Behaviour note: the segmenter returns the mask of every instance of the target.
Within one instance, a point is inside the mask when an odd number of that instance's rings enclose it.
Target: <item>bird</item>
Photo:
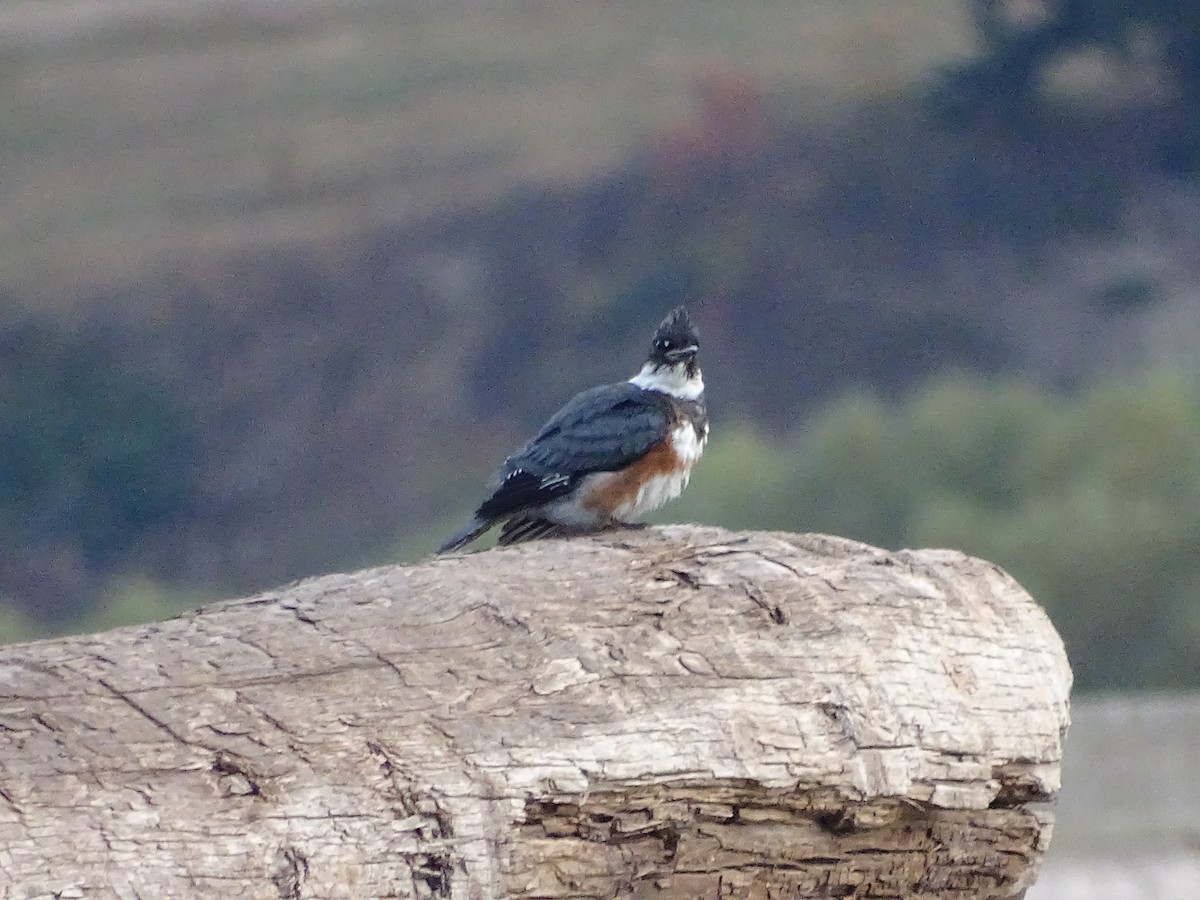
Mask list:
[[[703,375],[698,362],[699,335],[683,305],[671,310],[655,331],[645,364],[627,381],[593,387],[574,396],[524,446],[506,458],[489,483],[490,495],[477,507],[470,521],[436,551],[436,555],[457,551],[499,524],[499,546],[531,540],[642,525],[637,520],[679,495],[689,482],[693,466],[701,458],[709,433]]]

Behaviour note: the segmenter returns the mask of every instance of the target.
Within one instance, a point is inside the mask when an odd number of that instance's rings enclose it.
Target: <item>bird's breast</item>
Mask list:
[[[707,437],[707,430],[688,420],[676,426],[667,437],[634,463],[623,470],[589,476],[582,493],[582,504],[603,516],[623,521],[633,521],[658,508],[681,493],[689,481],[692,468],[702,454]]]
[[[692,421],[685,421],[677,426],[671,433],[670,437],[673,448],[680,464],[689,470],[702,455],[708,436],[708,429],[707,422],[699,423]]]

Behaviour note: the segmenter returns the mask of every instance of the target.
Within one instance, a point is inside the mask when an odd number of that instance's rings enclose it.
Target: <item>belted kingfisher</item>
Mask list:
[[[697,361],[699,339],[684,306],[671,311],[654,334],[647,361],[629,381],[596,387],[578,394],[556,413],[525,446],[507,458],[492,481],[493,493],[478,507],[471,521],[435,552],[456,551],[501,522],[498,544],[505,545],[543,537],[633,526],[637,519],[679,495],[688,483],[692,467],[701,456],[709,433],[702,374]]]

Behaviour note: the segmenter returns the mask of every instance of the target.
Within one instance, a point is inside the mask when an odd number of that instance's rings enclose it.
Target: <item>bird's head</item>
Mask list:
[[[647,361],[632,382],[647,389],[658,390],[685,399],[694,399],[703,393],[703,381],[698,362],[699,338],[697,331],[684,307],[680,306],[672,310],[658,327],[652,341]]]
[[[658,327],[654,335],[649,354],[649,361],[660,366],[674,366],[681,363],[690,364],[694,362],[699,349],[699,338],[697,330],[692,323],[685,307],[679,306],[672,310]]]

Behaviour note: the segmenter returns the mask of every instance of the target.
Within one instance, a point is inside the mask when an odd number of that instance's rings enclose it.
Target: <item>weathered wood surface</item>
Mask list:
[[[1009,897],[1024,890],[1048,841],[1071,678],[1060,641],[1040,608],[999,568],[949,551],[887,552],[839,539],[679,526],[534,545],[308,581],[164,623],[85,637],[0,648],[0,896],[16,898],[562,898]]]

